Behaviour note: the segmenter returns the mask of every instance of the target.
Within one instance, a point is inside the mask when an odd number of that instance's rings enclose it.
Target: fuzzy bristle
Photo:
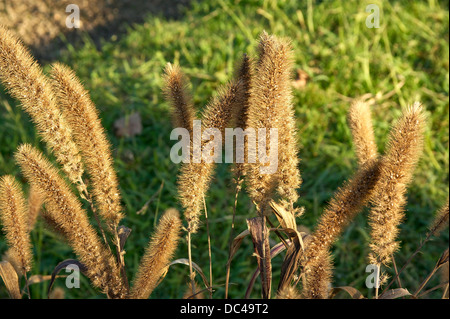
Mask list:
[[[302,297],[306,299],[326,299],[328,298],[332,277],[333,265],[331,255],[328,251],[324,251],[319,255],[310,263],[308,265],[305,270],[306,276],[306,281],[305,286],[302,291]]]
[[[448,226],[449,222],[449,199],[448,197],[446,202],[441,208],[436,215],[430,227],[429,228],[429,233],[436,236],[437,235],[441,232]]]
[[[414,169],[422,153],[425,119],[422,106],[418,103],[414,103],[414,105],[405,109],[402,116],[391,130],[389,138],[387,143],[386,152],[382,160],[383,164],[381,169],[380,180],[376,188],[372,201],[373,206],[369,214],[369,222],[371,229],[371,252],[369,256],[369,260],[371,264],[380,264],[389,265],[392,255],[399,249],[399,242],[396,241],[399,231],[399,225],[404,219],[404,209],[406,202],[406,195],[407,187],[412,178]]]
[[[285,286],[277,292],[276,299],[300,299],[301,297],[300,293],[299,292],[296,287],[287,285]]]
[[[29,231],[31,231],[34,227],[40,212],[43,203],[43,199],[39,192],[34,185],[30,185],[30,187],[28,199],[28,217]]]
[[[308,287],[322,287],[313,290],[311,293],[306,292],[311,297],[316,296],[324,296],[325,281],[330,281],[331,275],[329,272],[325,272],[325,268],[321,269],[321,260],[327,256],[333,243],[337,240],[347,226],[363,208],[367,204],[374,193],[380,174],[381,161],[376,159],[363,164],[358,170],[354,177],[348,181],[340,188],[337,191],[320,218],[318,224],[307,243],[304,254],[301,257],[301,264],[304,268],[307,276]]]
[[[67,175],[70,181],[76,185],[80,184],[83,168],[78,148],[72,138],[72,133],[67,122],[57,107],[56,101],[51,86],[43,73],[41,68],[34,60],[22,43],[12,34],[13,33],[0,25],[0,79],[13,97],[20,101],[23,109],[29,114],[39,133],[49,148],[55,155],[58,161]]]
[[[130,298],[135,299],[147,299],[156,287],[164,271],[164,269],[169,263],[177,247],[182,225],[180,220],[178,211],[174,209],[168,209],[161,218],[155,232],[152,237],[151,241],[143,256],[132,288],[130,294]]]
[[[49,215],[49,219],[55,222],[58,228],[60,228],[67,241],[72,247],[79,259],[79,261],[87,267],[87,275],[91,280],[93,285],[101,289],[111,298],[124,298],[126,295],[126,290],[120,277],[118,267],[114,258],[110,251],[101,243],[96,232],[89,222],[87,214],[82,208],[81,204],[59,175],[57,169],[53,167],[47,159],[36,149],[29,145],[25,145],[20,146],[15,156],[16,161],[21,168],[24,175],[31,185],[35,185],[43,199],[45,204],[45,210],[42,214]]]
[[[189,82],[179,66],[169,63],[165,66],[164,84],[163,93],[170,104],[172,109],[172,116],[173,126],[176,128],[186,128],[192,136],[193,124],[193,120],[196,118],[191,95],[188,90]]]
[[[2,223],[8,245],[9,246],[8,255],[10,259],[14,260],[15,269],[18,270],[20,275],[24,275],[31,269],[32,259],[32,247],[28,231],[27,206],[22,190],[14,177],[8,175],[0,178],[0,220]]]
[[[248,115],[252,84],[253,68],[253,63],[245,53],[238,65],[236,76],[239,82],[238,100],[241,102],[235,104],[235,110],[233,110],[234,123],[234,127],[239,128],[245,131],[248,125]],[[245,173],[245,164],[248,160],[248,136],[244,136],[243,149],[238,150],[243,156],[243,163],[238,162],[236,161],[233,171],[238,182]],[[235,152],[238,152],[237,148]]]
[[[51,73],[59,105],[66,118],[69,125],[72,130],[75,141],[81,153],[92,184],[92,191],[101,215],[109,225],[111,229],[115,229],[123,217],[119,187],[108,140],[104,129],[98,116],[98,112],[95,106],[91,100],[88,93],[70,68],[61,64],[54,64]]]
[[[294,114],[290,81],[293,62],[291,44],[286,40],[269,35],[265,32],[261,35],[258,48],[259,58],[256,67],[254,79],[250,97],[247,127],[253,128],[257,133],[259,129],[266,129],[266,153],[270,159],[266,164],[259,160],[261,139],[259,135],[256,149],[248,149],[249,157],[256,159],[256,163],[247,163],[246,172],[249,194],[258,207],[260,214],[265,212],[269,202],[277,192],[282,199],[282,203],[289,208],[297,201],[298,197],[297,191],[301,184],[300,173],[298,167],[299,162]],[[278,130],[277,152],[270,150],[269,136],[271,128]],[[274,161],[274,156],[278,156],[278,166],[275,173],[263,174],[261,169]]]
[[[184,210],[184,215],[188,223],[188,230],[193,233],[197,231],[203,204],[203,199],[206,195],[215,168],[214,161],[211,162],[202,157],[200,162],[196,163],[194,159],[194,149],[191,147],[191,162],[182,165],[178,181],[178,190],[180,201]],[[218,93],[206,107],[202,114],[201,123],[203,133],[208,129],[217,129],[224,138],[225,130],[231,122],[233,111],[238,103],[240,103],[239,96],[239,81],[232,81],[218,90]],[[206,154],[204,150],[217,141],[211,140],[202,140],[200,147],[201,153]],[[215,154],[210,153],[211,158]]]
[[[348,115],[348,120],[350,128],[352,132],[353,140],[356,156],[360,165],[361,165],[370,160],[376,158],[378,153],[374,135],[370,106],[366,102],[360,101],[355,101],[350,107]]]

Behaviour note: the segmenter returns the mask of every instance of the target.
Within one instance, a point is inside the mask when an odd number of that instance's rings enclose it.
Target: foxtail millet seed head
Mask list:
[[[147,299],[156,287],[159,281],[175,252],[178,244],[182,226],[178,211],[174,209],[168,209],[161,218],[148,246],[141,260],[130,294],[130,298],[135,299]]]
[[[9,259],[13,260],[16,271],[18,270],[20,275],[24,275],[31,270],[32,260],[32,247],[29,235],[28,209],[24,195],[16,179],[13,176],[7,175],[0,178],[0,218],[9,248],[8,253]]]
[[[66,120],[58,108],[56,102],[51,86],[43,73],[41,68],[16,36],[10,31],[0,25],[0,79],[13,97],[20,101],[23,109],[29,114],[33,122],[36,126],[38,132],[49,148],[55,155],[57,159],[70,181],[76,185],[80,184],[83,172],[83,168],[79,151],[72,137],[72,133]]]

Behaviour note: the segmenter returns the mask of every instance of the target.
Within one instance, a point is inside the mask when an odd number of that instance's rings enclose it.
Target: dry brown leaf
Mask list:
[[[295,216],[291,213],[286,210],[280,205],[273,201],[272,202],[271,200],[270,205],[274,212],[280,224],[283,228],[290,229],[297,229],[295,218]]]
[[[272,277],[271,254],[270,255],[269,233],[268,229],[265,223],[265,216],[259,216],[247,220],[247,224],[252,240],[254,248],[254,252],[257,258],[258,266],[260,270],[260,275],[262,287],[262,299],[270,299],[271,285]]]
[[[0,276],[3,280],[7,289],[11,299],[21,299],[22,297],[20,291],[18,277],[16,272],[11,264],[7,261],[3,261],[1,262],[0,263]]]
[[[234,256],[241,244],[243,239],[250,234],[249,230],[247,229],[234,238],[230,249],[230,253],[229,258],[227,262],[227,266],[229,266]]]
[[[260,273],[259,266],[255,271],[249,283],[244,299],[249,299],[251,293],[256,279],[257,277]],[[285,247],[284,243],[277,243],[271,250],[271,258],[273,258],[286,249],[286,245]]]
[[[298,231],[294,215],[286,210],[280,205],[273,201],[271,201],[270,205],[280,224],[285,229],[281,229],[290,237],[292,243],[288,247],[281,269],[280,280],[277,290],[279,291],[291,283],[291,281],[298,267],[302,251],[304,251],[303,238],[307,235]]]
[[[132,230],[132,229],[129,228],[122,225],[118,227],[118,234],[120,246],[120,251],[123,251],[126,241],[130,234]]]
[[[119,119],[114,122],[114,129],[116,136],[121,137],[133,137],[133,136],[141,134],[142,130],[142,123],[140,113],[136,112],[128,116]]]
[[[379,297],[378,299],[395,299],[400,298],[406,296],[411,296],[411,294],[407,289],[403,288],[398,288],[396,289],[392,289],[385,292],[380,296]]]
[[[304,71],[300,69],[297,69],[296,76],[294,80],[292,81],[292,85],[294,88],[299,90],[304,88],[306,85],[310,78],[310,76]]]

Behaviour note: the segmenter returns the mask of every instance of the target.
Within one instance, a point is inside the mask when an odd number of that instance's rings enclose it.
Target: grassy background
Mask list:
[[[244,52],[254,55],[257,36],[263,31],[291,38],[295,52],[295,67],[307,73],[309,78],[305,86],[294,91],[303,181],[298,205],[305,207],[306,213],[297,223],[311,229],[334,192],[354,171],[357,165],[345,116],[351,100],[364,95],[372,104],[375,132],[381,153],[391,124],[401,113],[401,108],[417,100],[425,105],[428,117],[424,152],[408,194],[407,217],[401,228],[402,247],[396,258],[400,267],[422,240],[435,212],[448,196],[449,116],[449,22],[448,1],[311,1],[288,1],[212,0],[192,3],[178,20],[150,16],[141,24],[128,23],[126,34],[105,39],[100,48],[86,35],[81,46],[68,43],[59,60],[74,68],[98,107],[111,141],[127,216],[123,224],[134,229],[125,247],[128,270],[131,279],[157,220],[167,207],[177,207],[176,176],[179,167],[170,161],[169,152],[174,142],[169,139],[171,128],[168,106],[161,93],[163,67],[168,62],[179,63],[191,80],[195,103],[200,111],[218,88],[231,78],[236,61]],[[229,163],[218,166],[207,200],[211,233],[214,283],[217,287],[214,298],[222,298],[234,193]],[[365,287],[369,234],[365,212],[352,223],[333,249],[335,264],[334,286],[354,285],[369,297],[373,293]],[[28,118],[5,93],[0,93],[0,176],[7,173],[21,176],[11,157],[17,146],[25,142],[41,145]],[[64,245],[39,222],[32,234],[35,252],[34,274],[49,274],[59,261],[75,257],[68,246]],[[402,276],[404,286],[413,291],[426,276],[448,244],[448,229],[442,235],[427,245]],[[251,240],[247,237],[232,263],[230,297],[242,297],[256,265],[252,252]],[[188,267],[176,264],[153,294],[152,298],[178,298],[183,295],[188,279]],[[144,128],[142,134],[131,138],[118,138],[113,133],[113,121],[136,111],[141,114]],[[208,275],[209,270],[206,230],[204,226],[193,239],[193,259]],[[236,233],[246,229],[245,219],[254,216],[255,212],[245,193],[239,197]],[[380,28],[367,28],[365,22],[368,15],[364,8],[370,3],[376,3],[381,11]],[[65,290],[68,298],[96,298],[96,292],[83,277],[81,289]],[[164,181],[164,188],[142,216],[135,214],[159,188]],[[32,297],[45,297],[47,282],[31,286]],[[273,260],[274,284],[276,288],[282,258],[281,254]],[[188,257],[184,237],[177,252],[176,258]],[[2,236],[0,243],[0,253],[7,249]],[[260,297],[257,284],[251,297]],[[61,279],[55,284],[62,287],[65,281]],[[1,285],[0,296],[7,296]],[[436,276],[430,286],[439,282]]]

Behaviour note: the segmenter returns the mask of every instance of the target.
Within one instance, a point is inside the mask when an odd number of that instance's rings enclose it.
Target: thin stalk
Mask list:
[[[189,266],[191,285],[192,291],[192,295],[194,295],[196,294],[195,289],[195,283],[194,278],[195,276],[193,272],[192,260],[191,243],[191,224],[189,221],[188,228],[187,240],[188,242],[188,256]]]
[[[423,293],[417,296],[416,298],[420,298],[426,295],[431,292],[436,290],[445,286],[447,290],[448,288],[448,286],[449,282],[447,281],[427,290]]]
[[[229,244],[229,253],[228,260],[230,260],[232,244],[234,235],[235,222],[235,218],[236,214],[238,197],[241,187],[243,181],[244,180],[239,177],[236,185],[235,196],[233,211],[232,220],[232,221]],[[225,294],[225,299],[229,298],[228,297],[229,282],[231,263],[227,263],[226,269],[226,273]]]
[[[439,268],[440,267],[435,267],[431,272],[425,279],[421,284],[414,294],[413,297],[413,298],[417,298],[418,295],[421,291],[424,288],[431,278],[436,272]]]
[[[80,196],[88,202],[90,206],[92,212],[98,226],[100,230],[105,244],[110,251],[111,253],[111,249],[110,247],[103,228],[101,224],[98,216],[97,211],[93,203],[92,197],[91,197],[83,180],[81,180],[80,183]]]
[[[205,216],[205,220],[207,229],[208,247],[209,259],[209,272],[210,272],[209,276],[210,282],[210,287],[214,286],[213,285],[212,272],[212,260],[211,243],[209,227],[208,217],[205,199],[204,195],[203,198],[203,200]],[[212,298],[212,289],[209,289],[210,297],[211,300]]]
[[[31,295],[30,293],[28,280],[26,271],[25,273],[24,271],[24,276],[25,280],[26,290],[28,295],[28,299],[31,299]]]
[[[378,299],[379,293],[380,276],[381,264],[377,264],[377,272],[375,291],[375,299]]]
[[[126,287],[128,291],[130,289],[128,279],[126,273],[124,257],[124,250],[123,252],[120,246],[120,239],[118,235],[117,228],[115,230],[114,228],[115,245],[116,247],[117,257],[120,269],[120,273]]]
[[[411,261],[420,251],[425,244],[431,237],[432,234],[430,232],[425,239],[416,250],[408,259],[400,270],[394,277],[386,287],[383,291],[383,293],[388,290],[391,286],[397,279],[403,271],[408,265]]]
[[[448,281],[446,285],[441,299],[446,299],[446,296],[448,292],[449,288],[449,284]]]
[[[402,288],[402,284],[400,278],[398,276],[398,271],[395,259],[396,258],[392,255],[391,257],[393,262],[394,272],[395,270],[395,275],[396,275],[399,287],[400,288]]]

